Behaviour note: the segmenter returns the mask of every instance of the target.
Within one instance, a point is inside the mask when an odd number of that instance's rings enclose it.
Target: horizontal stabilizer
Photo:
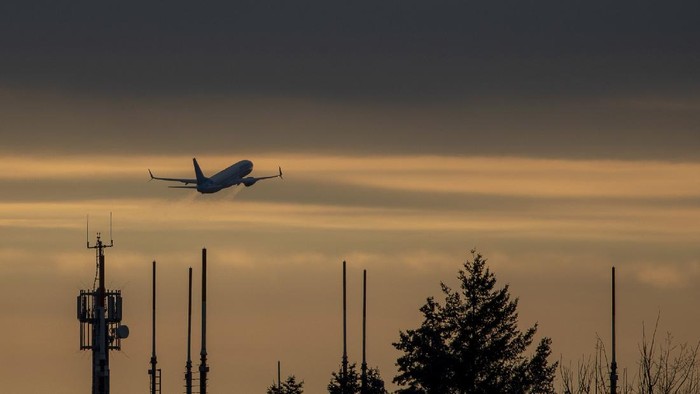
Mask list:
[[[197,186],[167,186],[170,188],[174,188],[189,189],[197,189]]]

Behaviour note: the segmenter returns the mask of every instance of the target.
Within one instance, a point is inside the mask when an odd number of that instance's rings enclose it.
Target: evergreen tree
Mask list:
[[[342,366],[340,367],[338,372],[332,372],[331,380],[328,385],[329,394],[352,394],[359,393],[360,389],[360,376],[356,369],[356,364],[354,363],[349,365],[348,366],[346,380],[346,392],[343,393],[342,389],[343,385],[343,379]]]
[[[286,381],[281,383],[279,391],[277,385],[273,383],[266,391],[267,394],[303,394],[303,386],[304,382],[302,381],[297,382],[295,376],[291,374]]]
[[[400,339],[394,346],[405,353],[396,361],[400,373],[394,378],[394,382],[405,387],[400,393],[478,394],[503,393],[513,394],[536,393],[554,393],[553,380],[557,363],[549,364],[547,360],[551,352],[549,338],[543,338],[532,356],[528,357],[524,353],[532,342],[537,329],[537,324],[521,333],[517,326],[517,299],[511,300],[507,285],[500,289],[495,288],[496,278],[486,266],[486,259],[472,250],[473,261],[467,261],[459,272],[460,291],[454,291],[441,282],[441,288],[446,300],[443,306],[431,296],[420,310],[425,319],[419,328],[400,333]]]
[[[385,388],[385,384],[377,368],[368,368],[367,373],[367,386],[364,394],[388,394],[388,392]],[[362,394],[361,387],[361,374],[357,372],[356,364],[354,363],[348,366],[346,393],[344,394]],[[329,394],[343,394],[342,389],[342,365],[338,372],[333,372],[328,388]]]
[[[364,393],[361,390],[357,393],[365,394],[389,394],[385,387],[385,384],[383,380],[380,375],[378,368],[367,368],[367,374],[366,389]]]

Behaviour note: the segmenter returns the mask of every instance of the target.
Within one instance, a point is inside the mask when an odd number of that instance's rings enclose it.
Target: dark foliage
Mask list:
[[[266,391],[267,394],[303,394],[303,386],[304,382],[302,381],[297,382],[296,377],[293,375],[288,377],[286,381],[281,383],[279,391],[276,384],[272,384]]]
[[[364,392],[361,389],[361,373],[357,371],[356,364],[352,363],[348,367],[346,394],[388,394],[388,392],[385,388],[385,384],[377,368],[367,368],[367,379],[366,388]],[[338,372],[333,372],[328,388],[329,394],[343,394],[342,389],[342,365]]]
[[[529,356],[523,354],[532,342],[537,329],[536,325],[522,332],[517,327],[517,299],[511,300],[507,285],[500,289],[495,288],[496,278],[486,266],[486,259],[472,251],[473,261],[467,261],[459,272],[460,291],[454,291],[441,282],[441,287],[446,299],[443,306],[431,296],[420,310],[423,314],[424,320],[420,327],[400,333],[400,340],[393,345],[404,353],[397,361],[399,372],[393,382],[405,387],[398,393],[468,393],[473,394],[508,393],[512,394],[529,393],[554,393],[553,382],[556,364],[549,364],[547,360],[551,352],[549,338],[542,338],[533,355]]]

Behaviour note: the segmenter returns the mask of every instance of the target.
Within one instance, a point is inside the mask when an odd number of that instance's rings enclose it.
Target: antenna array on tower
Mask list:
[[[91,246],[88,239],[87,248],[96,250],[96,271],[95,286],[90,290],[80,290],[77,300],[77,315],[80,325],[80,350],[92,350],[92,394],[109,394],[110,384],[109,350],[121,350],[121,340],[127,338],[129,334],[128,327],[121,324],[122,316],[122,296],[120,290],[107,290],[105,286],[106,278],[105,259],[104,250],[113,246],[113,240],[107,245],[102,242],[99,232],[95,245]],[[110,229],[111,227],[111,213],[110,215]]]

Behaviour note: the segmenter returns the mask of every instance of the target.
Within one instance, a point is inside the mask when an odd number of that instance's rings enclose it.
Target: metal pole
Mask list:
[[[121,300],[119,291],[114,293],[113,308],[108,308],[107,302],[108,294],[105,287],[106,279],[106,267],[104,249],[114,246],[112,240],[108,246],[102,242],[100,233],[97,233],[96,245],[91,246],[88,239],[86,246],[90,249],[95,249],[96,255],[97,276],[91,291],[85,292],[81,291],[79,302],[79,319],[81,323],[81,349],[90,349],[92,353],[92,384],[91,388],[93,394],[109,394],[110,386],[109,353],[112,340],[117,340],[112,349],[120,350],[119,342],[120,338],[114,333],[115,337],[110,337],[110,325],[114,324],[114,329],[121,322]],[[125,325],[122,333],[125,339],[128,334],[128,330]],[[89,345],[82,340],[89,341]]]
[[[277,394],[281,394],[281,364],[279,360],[277,364],[278,368],[278,387]]]
[[[347,346],[346,313],[346,261],[343,261],[343,347],[342,368],[341,391],[342,394],[346,394],[347,392],[348,365],[347,350]]]
[[[186,394],[192,394],[192,372],[191,349],[191,327],[192,295],[192,269],[190,266],[189,270],[188,287],[188,318],[187,329],[188,327],[187,336],[187,352],[186,371],[185,375],[186,389]]]
[[[610,369],[610,390],[611,394],[617,394],[617,381],[618,377],[617,374],[616,351],[616,332],[615,325],[616,315],[615,280],[615,268],[613,265],[612,270],[612,359]]]
[[[363,270],[363,309],[362,332],[362,354],[361,377],[361,393],[365,394],[367,389],[367,374],[366,351],[366,286],[367,274],[366,270]]]
[[[95,294],[96,317],[93,326],[93,379],[92,392],[95,394],[109,394],[109,351],[108,346],[109,342],[107,330],[107,324],[105,316],[105,265],[104,246],[98,233],[96,246],[94,248],[96,249],[98,265],[98,288]]]
[[[200,394],[206,394],[207,390],[207,374],[209,370],[207,363],[206,338],[206,261],[206,248],[202,248],[202,334],[202,339],[200,357],[199,375],[200,383]]]
[[[156,377],[157,379],[156,370],[157,363],[156,348],[156,262],[155,259],[152,263],[152,345],[151,368],[149,372],[151,376],[150,387],[151,394],[156,394]]]

